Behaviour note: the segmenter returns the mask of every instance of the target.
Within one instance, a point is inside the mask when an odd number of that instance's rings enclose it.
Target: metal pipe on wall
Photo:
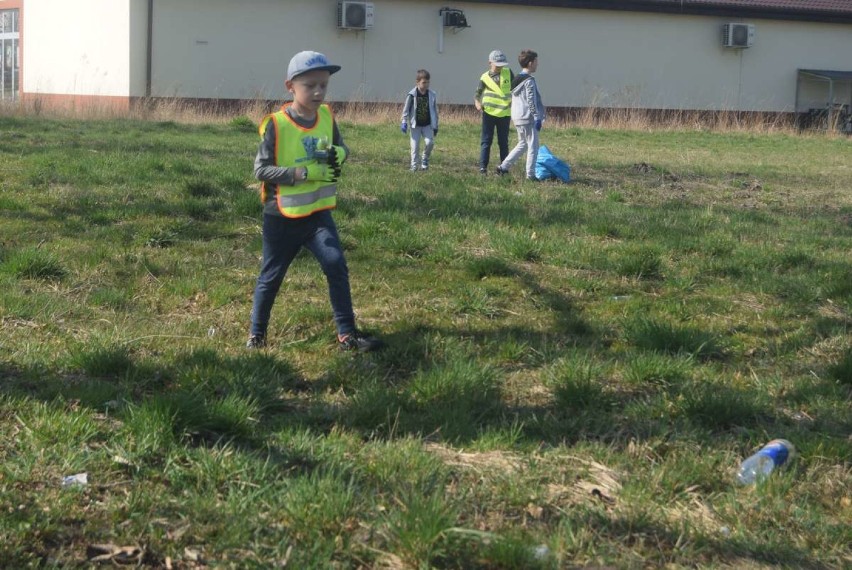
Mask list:
[[[154,0],[148,0],[147,21],[147,35],[146,58],[146,77],[145,96],[150,97],[152,93],[152,69],[153,47],[153,16]]]

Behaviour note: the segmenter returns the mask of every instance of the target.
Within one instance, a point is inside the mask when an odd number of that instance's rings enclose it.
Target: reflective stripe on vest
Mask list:
[[[502,67],[500,75],[500,85],[497,85],[488,72],[482,73],[481,80],[485,86],[482,96],[482,107],[484,112],[496,117],[501,117],[510,116],[511,112],[511,71],[506,67]]]
[[[333,139],[333,114],[330,108],[324,104],[320,106],[314,126],[310,128],[300,127],[285,110],[290,102],[279,111],[264,118],[258,129],[262,137],[269,121],[272,121],[276,132],[275,161],[276,166],[292,168],[301,167],[317,163],[314,154],[319,139],[324,138],[327,142]],[[320,181],[305,181],[293,186],[278,185],[277,206],[282,215],[289,218],[299,218],[308,216],[318,211],[336,208],[336,184]],[[263,203],[268,199],[265,182],[262,186],[261,197]]]

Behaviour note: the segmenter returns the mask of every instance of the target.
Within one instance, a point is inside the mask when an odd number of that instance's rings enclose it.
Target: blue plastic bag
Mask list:
[[[540,180],[546,180],[555,178],[567,183],[570,181],[570,167],[567,163],[553,155],[546,145],[540,145],[536,163],[536,177]]]

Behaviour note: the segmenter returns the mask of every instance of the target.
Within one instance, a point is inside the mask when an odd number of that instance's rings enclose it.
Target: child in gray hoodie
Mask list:
[[[498,175],[505,175],[519,157],[526,152],[526,179],[536,181],[535,170],[539,146],[539,132],[545,117],[545,108],[533,74],[536,72],[538,64],[538,54],[531,50],[522,50],[518,59],[523,70],[512,80],[512,92],[511,117],[518,134],[518,143],[496,170]]]
[[[428,169],[430,159],[434,146],[434,140],[438,132],[438,111],[436,101],[436,93],[430,89],[430,73],[424,69],[419,69],[416,75],[416,86],[408,94],[405,101],[400,128],[402,133],[410,132],[410,171],[417,171],[419,166],[423,171]],[[420,164],[418,164],[420,143],[421,137],[424,141],[425,145]]]

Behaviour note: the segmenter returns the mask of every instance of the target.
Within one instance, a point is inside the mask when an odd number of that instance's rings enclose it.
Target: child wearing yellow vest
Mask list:
[[[482,118],[480,148],[479,166],[481,174],[486,174],[488,168],[491,148],[495,129],[497,134],[500,161],[504,161],[509,152],[509,137],[511,102],[511,83],[514,77],[504,53],[499,50],[493,50],[489,55],[489,69],[481,75],[474,97],[474,103]]]
[[[331,211],[336,205],[336,183],[348,153],[330,107],[324,101],[331,74],[340,70],[340,66],[331,64],[323,53],[304,51],[295,55],[289,63],[285,85],[294,99],[278,111],[264,118],[258,129],[262,138],[254,164],[255,177],[262,182],[261,197],[263,204],[262,263],[254,294],[250,333],[246,348],[254,349],[266,346],[268,325],[273,304],[288,268],[302,247],[307,248],[319,262],[326,277],[340,349],[367,352],[381,347],[380,341],[359,331],[355,325],[347,266]]]

